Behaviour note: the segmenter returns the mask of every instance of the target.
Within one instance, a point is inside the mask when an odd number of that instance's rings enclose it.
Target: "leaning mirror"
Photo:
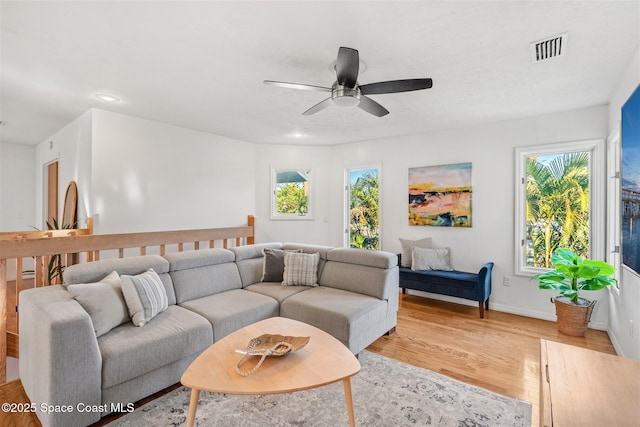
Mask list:
[[[311,180],[312,172],[310,169],[284,169],[272,168],[271,179],[271,219],[313,219],[312,214],[312,184]]]
[[[61,228],[70,229],[77,228],[77,217],[76,219],[77,211],[77,186],[75,181],[71,181],[68,186],[66,191],[63,212],[63,216],[61,226]]]

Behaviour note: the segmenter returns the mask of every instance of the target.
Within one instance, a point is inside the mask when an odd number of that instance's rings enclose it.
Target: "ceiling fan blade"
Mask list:
[[[340,47],[339,50],[336,65],[336,70],[337,80],[340,85],[352,88],[356,86],[359,69],[359,55],[358,50],[345,47]]]
[[[360,102],[358,105],[358,107],[369,113],[370,113],[378,117],[381,117],[389,114],[389,111],[387,110],[381,105],[372,99],[362,95],[360,98]]]
[[[311,85],[283,82],[278,81],[264,80],[264,84],[277,86],[286,88],[302,90],[319,91],[327,92],[331,92],[332,88]]]
[[[332,98],[328,98],[313,106],[304,112],[303,111],[303,115],[311,115],[316,113],[332,105]]]
[[[404,92],[425,89],[432,88],[433,83],[431,78],[425,78],[423,79],[409,79],[388,81],[373,83],[359,86],[362,94],[366,95],[381,94]]]

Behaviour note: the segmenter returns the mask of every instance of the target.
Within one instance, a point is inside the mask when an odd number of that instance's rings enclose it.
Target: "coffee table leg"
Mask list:
[[[196,389],[192,389],[187,420],[187,427],[193,427],[195,424],[195,417],[199,398],[200,390]]]
[[[351,388],[350,377],[343,380],[347,408],[349,419],[349,423],[350,427],[355,427],[355,417],[353,405],[352,392]]]

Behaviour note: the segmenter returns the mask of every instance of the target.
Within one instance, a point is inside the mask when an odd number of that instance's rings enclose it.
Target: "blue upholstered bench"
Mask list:
[[[480,318],[484,318],[484,311],[489,309],[489,299],[491,292],[491,281],[493,262],[488,262],[482,267],[478,273],[472,273],[459,271],[455,270],[451,271],[435,270],[411,270],[411,268],[399,267],[399,286],[405,294],[407,289],[415,290],[462,298],[478,302]],[[399,257],[399,266],[400,264],[400,254]]]

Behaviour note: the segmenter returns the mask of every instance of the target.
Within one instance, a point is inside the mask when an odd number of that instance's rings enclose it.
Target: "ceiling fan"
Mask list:
[[[432,88],[432,78],[394,80],[360,85],[357,81],[359,69],[359,55],[358,50],[346,47],[340,47],[338,52],[337,61],[335,67],[337,79],[331,87],[326,87],[311,85],[268,80],[264,80],[264,84],[278,86],[293,89],[330,92],[331,96],[306,110],[302,115],[309,115],[314,114],[332,105],[345,106],[357,106],[363,110],[378,117],[386,116],[390,112],[377,102],[365,95],[371,95],[404,92]]]

